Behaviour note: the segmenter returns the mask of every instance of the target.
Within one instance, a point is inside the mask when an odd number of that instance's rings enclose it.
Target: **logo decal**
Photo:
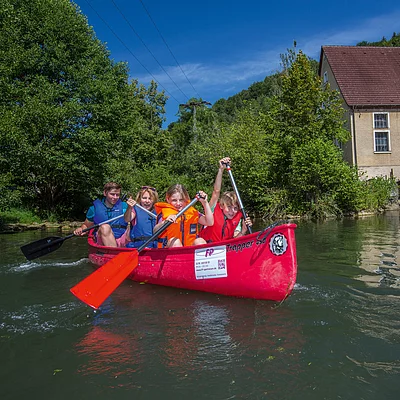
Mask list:
[[[271,239],[270,240],[270,248],[271,252],[275,255],[282,255],[286,252],[288,245],[287,239],[286,238],[283,234],[279,233],[274,235],[273,235]]]

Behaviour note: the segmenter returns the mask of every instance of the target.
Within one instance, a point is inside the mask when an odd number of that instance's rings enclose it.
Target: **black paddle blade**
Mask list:
[[[62,244],[67,237],[60,237],[54,236],[56,237],[48,237],[29,243],[25,245],[20,248],[24,255],[29,261],[45,255],[50,253],[58,249]]]

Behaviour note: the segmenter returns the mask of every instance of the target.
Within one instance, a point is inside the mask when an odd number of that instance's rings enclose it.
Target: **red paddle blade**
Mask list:
[[[93,308],[98,309],[103,302],[138,265],[138,252],[136,249],[132,252],[127,252],[121,253],[96,270],[86,278],[70,289],[73,294],[82,301]]]

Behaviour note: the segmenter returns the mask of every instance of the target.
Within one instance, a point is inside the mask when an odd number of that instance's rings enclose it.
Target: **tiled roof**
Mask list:
[[[395,106],[400,105],[400,47],[375,47],[353,46],[322,46],[321,53],[321,58],[325,54],[344,98],[346,102],[349,106]]]

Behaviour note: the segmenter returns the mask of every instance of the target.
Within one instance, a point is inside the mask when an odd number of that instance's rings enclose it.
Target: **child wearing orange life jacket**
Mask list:
[[[241,236],[246,234],[247,230],[247,227],[252,225],[250,218],[243,219],[243,215],[239,210],[240,208],[238,198],[234,192],[224,192],[219,201],[220,192],[222,184],[222,178],[223,172],[231,161],[229,157],[225,157],[219,161],[219,169],[214,183],[214,187],[210,202],[210,206],[214,214],[214,222],[213,226],[204,228],[200,234],[200,235],[207,243],[216,242]]]
[[[198,224],[206,226],[212,226],[214,221],[213,214],[207,200],[207,195],[204,191],[199,191],[199,198],[204,210],[204,215],[191,206],[182,216],[177,219],[176,214],[186,206],[190,202],[190,198],[186,189],[183,185],[177,184],[172,186],[167,190],[166,197],[166,203],[159,202],[154,205],[158,216],[157,223],[154,228],[155,233],[166,220],[173,222],[159,237],[165,239],[164,247],[178,247],[205,244],[205,240],[198,237]]]

